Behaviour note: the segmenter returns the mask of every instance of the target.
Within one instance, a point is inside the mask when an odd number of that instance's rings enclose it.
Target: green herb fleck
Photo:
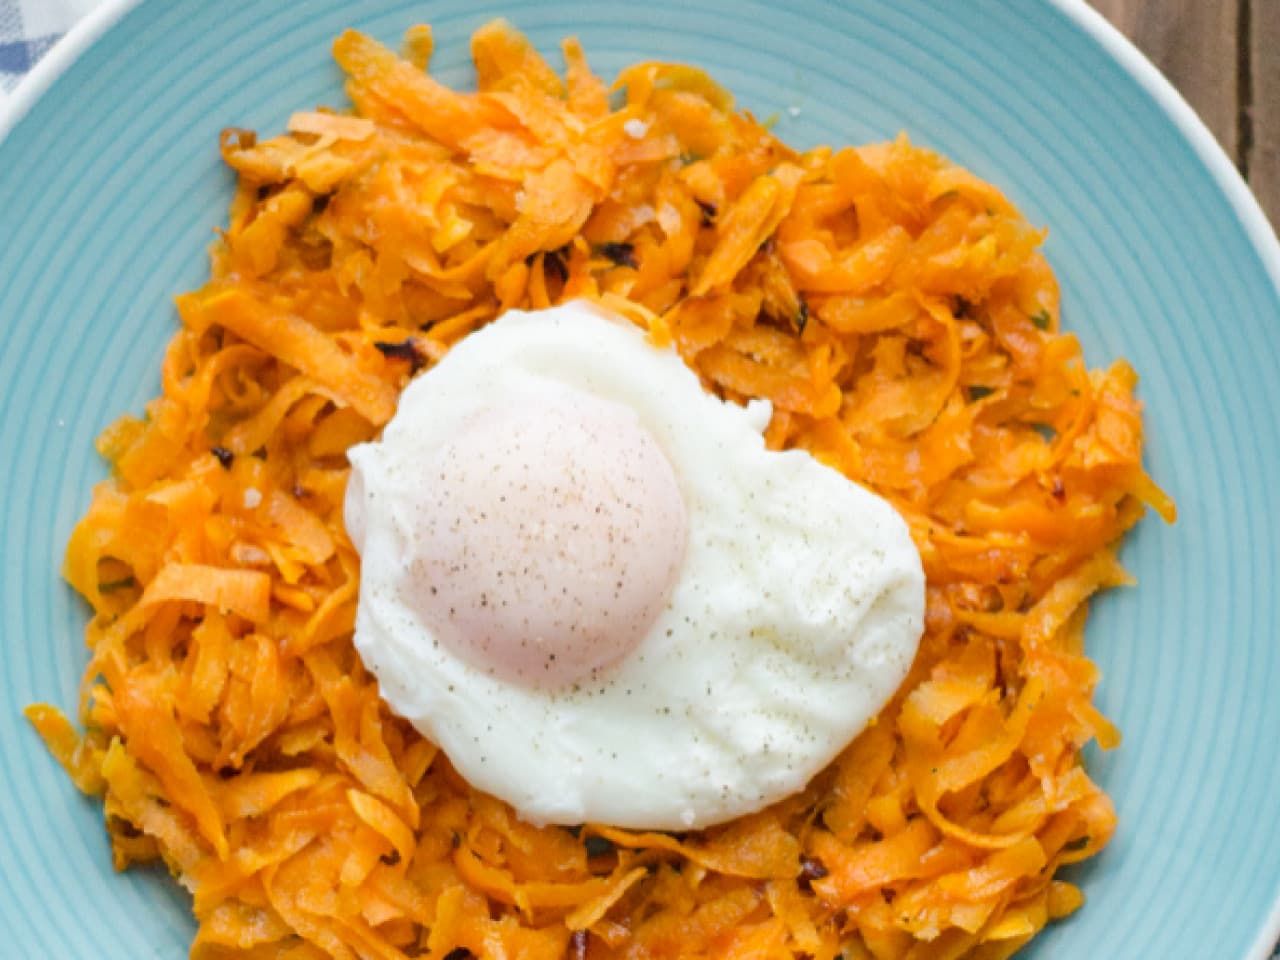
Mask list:
[[[1049,424],[1039,423],[1033,423],[1032,427],[1046,443],[1052,443],[1057,436],[1057,432],[1055,428]]]
[[[972,385],[968,387],[968,396],[970,402],[975,402],[983,399],[989,396],[995,392],[995,388],[982,385]]]
[[[1049,312],[1045,309],[1041,309],[1040,311],[1030,317],[1032,323],[1040,330],[1046,330],[1050,327],[1051,319]]]
[[[795,322],[798,335],[803,335],[810,318],[810,310],[806,299],[801,295],[799,298],[799,304],[797,316]]]

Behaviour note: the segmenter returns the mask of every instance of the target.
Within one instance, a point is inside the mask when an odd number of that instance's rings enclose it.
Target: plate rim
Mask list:
[[[1199,159],[1236,216],[1271,283],[1276,296],[1280,300],[1280,239],[1248,184],[1209,128],[1167,77],[1134,44],[1085,0],[1040,0],[1075,24],[1139,85],[1149,98],[1172,122]],[[86,52],[128,13],[152,0],[105,0],[72,27],[0,103],[0,144],[37,105],[43,96]],[[1272,960],[1280,940],[1280,896],[1278,892],[1253,942],[1242,960]]]
[[[1103,48],[1104,52],[1135,80],[1144,91],[1175,125],[1179,132],[1190,145],[1232,207],[1271,281],[1276,294],[1280,299],[1280,243],[1276,231],[1244,177],[1200,116],[1166,76],[1123,34],[1085,0],[1042,0],[1075,23]],[[1275,920],[1280,934],[1280,902]]]

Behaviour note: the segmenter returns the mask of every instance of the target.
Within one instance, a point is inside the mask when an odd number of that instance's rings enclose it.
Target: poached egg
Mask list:
[[[363,563],[354,643],[389,705],[441,748],[470,784],[502,798],[535,824],[597,822],[637,829],[696,829],[752,812],[803,788],[874,717],[906,677],[924,626],[924,574],[905,523],[889,503],[801,451],[768,452],[761,436],[772,412],[765,401],[740,407],[709,394],[675,352],[655,346],[643,331],[584,302],[537,312],[511,311],[455,346],[436,366],[409,384],[380,440],[352,448],[345,522]]]

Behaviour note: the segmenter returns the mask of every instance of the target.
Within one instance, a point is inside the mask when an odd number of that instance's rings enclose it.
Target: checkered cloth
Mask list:
[[[79,18],[99,4],[102,0],[0,0],[0,103],[5,95]],[[1280,960],[1280,944],[1278,944],[1273,960]]]
[[[96,6],[102,0],[0,0],[0,100],[12,88],[77,20]]]

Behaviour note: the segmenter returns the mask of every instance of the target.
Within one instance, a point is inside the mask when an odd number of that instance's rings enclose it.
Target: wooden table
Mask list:
[[[1093,5],[1124,33],[1159,67],[1192,105],[1245,176],[1274,225],[1280,226],[1280,0],[1089,0]]]

